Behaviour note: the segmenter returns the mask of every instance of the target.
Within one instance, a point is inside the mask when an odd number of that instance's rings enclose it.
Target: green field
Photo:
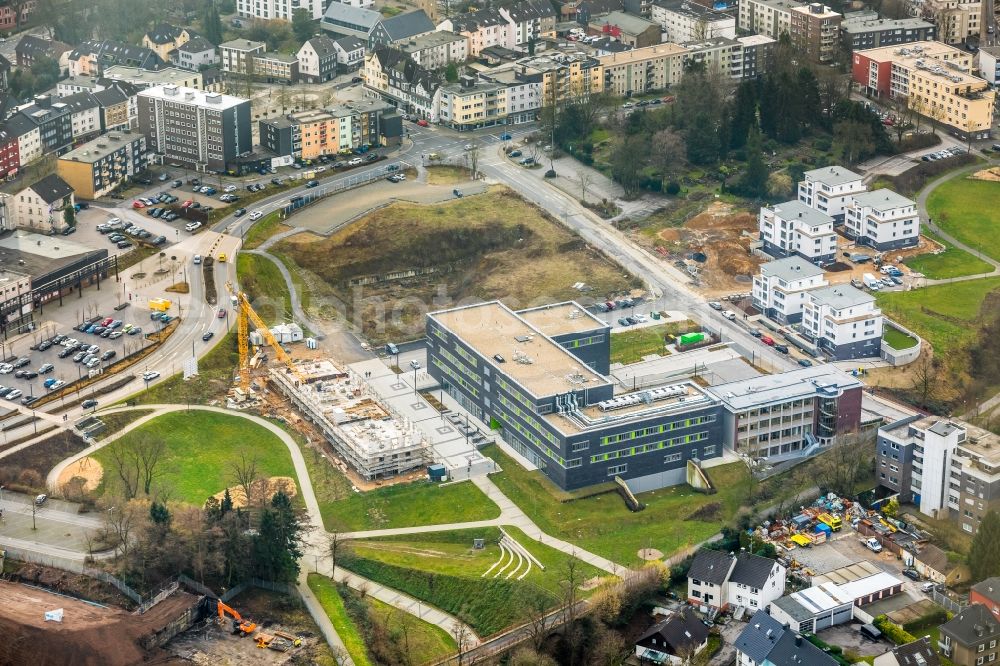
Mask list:
[[[507,531],[543,564],[544,570],[534,566],[523,580],[505,577],[513,568],[498,577],[482,577],[501,557],[499,528],[478,529],[392,537],[352,542],[350,552],[339,560],[344,567],[370,579],[406,593],[459,617],[483,636],[491,635],[526,618],[526,613],[532,609],[552,607],[558,603],[565,575],[566,555],[529,539],[516,528]],[[581,563],[577,571],[577,585],[604,573]],[[484,538],[487,546],[480,550],[473,549],[473,538]]]
[[[308,577],[308,585],[319,601],[354,662],[355,666],[373,666],[367,655],[364,641],[357,627],[347,614],[344,604],[335,584],[327,577],[311,573]]]
[[[133,422],[151,413],[154,410],[146,409],[136,409],[127,411],[105,414],[99,414],[99,418],[105,425],[105,430],[95,436],[96,441],[102,440],[120,431]]]
[[[939,254],[925,254],[907,258],[903,263],[913,270],[922,274],[931,279],[944,279],[992,272],[993,268],[991,264],[963,250],[957,248],[931,232],[924,230],[923,235],[945,246],[946,250]]]
[[[319,500],[325,528],[330,531],[355,531],[373,529],[381,529],[494,519],[500,516],[500,509],[470,481],[441,486],[428,481],[420,481],[412,483],[393,485],[362,493],[350,492],[337,499],[326,497]]]
[[[237,258],[237,270],[241,286],[246,293],[254,309],[265,322],[271,325],[291,320],[292,316],[291,296],[284,278],[275,263],[263,256],[240,252]]]
[[[400,644],[412,664],[416,666],[423,664],[433,663],[457,651],[457,645],[451,635],[437,626],[421,620],[408,613],[379,601],[367,595],[364,600],[368,607],[369,613],[383,618],[390,631],[390,639]]]
[[[156,482],[170,489],[169,498],[200,505],[211,495],[237,484],[233,477],[231,464],[244,452],[257,456],[259,475],[296,477],[288,450],[279,438],[267,430],[241,417],[205,411],[194,410],[168,413],[152,420],[124,436],[120,441],[129,446],[147,436],[163,438],[166,443],[166,452],[160,464],[163,472]],[[113,477],[111,466],[112,458],[108,447],[95,452],[94,457],[105,467],[105,480]]]
[[[1000,244],[996,243],[998,225],[1000,225],[1000,183],[962,178],[955,178],[935,188],[927,198],[927,212],[939,227],[971,248],[979,250],[995,259],[1000,259]]]
[[[283,223],[278,210],[266,215],[256,222],[245,235],[242,249],[247,250],[254,249],[258,247],[271,236],[291,228]]]
[[[883,339],[890,347],[896,350],[901,350],[908,349],[918,343],[915,339],[899,330],[887,326],[884,328]]]
[[[684,322],[656,325],[619,332],[611,335],[610,346],[611,350],[610,359],[611,363],[631,364],[641,361],[643,357],[652,354],[669,355],[669,351],[665,349],[666,344],[674,342],[672,337],[684,332],[699,329],[695,322]],[[665,340],[665,336],[671,336],[671,340]]]
[[[962,349],[974,340],[978,334],[978,328],[975,324],[985,297],[990,292],[1000,287],[1000,278],[995,277],[929,287],[907,292],[881,292],[876,295],[878,305],[886,315],[904,324],[931,344],[936,354],[948,354]]]
[[[684,484],[642,494],[638,498],[648,506],[644,511],[633,513],[628,510],[620,496],[612,492],[572,501],[559,501],[560,492],[540,471],[528,472],[494,446],[487,446],[482,452],[498,461],[504,472],[490,476],[498,487],[509,497],[546,533],[574,543],[589,551],[626,566],[638,564],[638,550],[648,547],[655,548],[668,555],[682,548],[699,543],[716,533],[736,515],[748,495],[746,467],[739,463],[717,466],[708,471],[719,492],[710,496],[696,492]],[[685,520],[700,507],[719,503],[717,515],[713,520]]]

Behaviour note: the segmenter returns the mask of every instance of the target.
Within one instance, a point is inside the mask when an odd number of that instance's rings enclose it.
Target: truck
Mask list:
[[[149,299],[149,306],[151,310],[161,312],[165,312],[169,310],[172,304],[170,300],[159,298]]]
[[[865,273],[863,276],[863,281],[865,286],[874,291],[877,291],[880,287],[880,281],[874,277],[871,273]]]
[[[840,517],[827,513],[822,513],[817,517],[820,522],[829,526],[832,531],[839,531],[842,527],[842,522]]]
[[[678,341],[680,345],[690,345],[699,343],[705,340],[705,334],[702,332],[691,332],[679,336]]]
[[[813,540],[806,536],[802,534],[793,534],[790,538],[791,541],[801,547],[809,547],[813,545]]]

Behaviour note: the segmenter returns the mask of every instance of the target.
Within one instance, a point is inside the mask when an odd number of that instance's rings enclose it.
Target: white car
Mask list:
[[[57,380],[56,382],[52,384],[49,388],[50,391],[55,390],[62,387],[66,385],[66,382],[62,380]]]
[[[154,371],[145,371],[142,376],[143,380],[147,382],[151,381],[159,377],[161,373]]]
[[[0,374],[8,374],[14,371],[13,365],[7,363],[3,363],[5,364],[0,364]]]
[[[93,358],[85,363],[86,367],[91,368],[93,368],[101,364],[101,359],[99,358]]]
[[[224,189],[225,194],[226,193],[230,193],[235,192],[237,188],[236,187],[235,185],[227,185]]]
[[[74,346],[79,344],[78,340],[73,338],[65,339],[60,345],[64,347],[69,347]]]
[[[260,219],[263,215],[262,211],[256,210],[252,212],[251,212],[248,217],[249,220],[254,221]]]
[[[348,165],[351,166],[356,166],[362,164],[363,160],[359,157],[355,157],[348,161]]]
[[[113,340],[118,338],[122,336],[124,332],[120,331],[113,331],[108,337]]]
[[[873,552],[878,553],[882,551],[882,547],[881,543],[875,537],[870,537],[864,541],[864,545]]]
[[[728,310],[724,310],[721,314],[726,319],[731,321],[735,320],[737,316],[735,312]]]
[[[23,395],[22,391],[18,389],[15,389],[5,396],[5,400],[15,400]]]
[[[202,226],[202,222],[196,221],[189,223],[185,226],[185,230],[189,232],[194,232]]]

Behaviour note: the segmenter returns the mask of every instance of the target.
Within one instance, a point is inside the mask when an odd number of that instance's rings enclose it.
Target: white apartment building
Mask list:
[[[515,28],[498,10],[484,9],[451,17],[437,25],[437,30],[451,32],[462,36],[467,39],[468,45],[467,49],[469,57],[478,57],[484,48],[496,46],[512,48],[516,45],[514,40]]]
[[[753,33],[765,35],[774,39],[779,39],[782,33],[791,33],[791,9],[805,3],[792,0],[741,0],[739,4],[738,27]]]
[[[879,356],[883,331],[883,319],[881,311],[876,305],[874,296],[849,285],[836,285],[809,291],[807,302],[803,306],[802,331],[805,336],[816,344],[818,348],[836,360],[844,360]]]
[[[18,140],[19,162],[21,167],[26,166],[42,156],[43,150],[40,127],[35,126],[26,132],[18,136]]]
[[[845,223],[845,234],[859,244],[869,246],[881,251],[886,251],[916,246],[919,242],[920,220],[915,202],[891,190],[881,189],[855,195],[846,208]]]
[[[661,25],[663,32],[663,41],[674,43],[692,42],[719,37],[736,39],[736,16],[710,9],[691,0],[656,0],[651,7],[650,19]]]
[[[541,82],[530,82],[515,80],[511,77],[512,81],[505,87],[506,107],[508,115],[508,122],[512,124],[518,124],[536,121],[541,105]]]
[[[862,176],[840,166],[831,166],[804,172],[804,179],[798,183],[798,199],[806,205],[830,216],[840,223],[844,220],[844,208],[853,196],[868,191]]]
[[[761,265],[759,274],[754,277],[752,292],[753,306],[770,318],[784,325],[799,322],[802,317],[802,309],[807,299],[807,294],[810,290],[828,286],[822,269],[796,255],[766,263]]]
[[[273,19],[292,20],[294,11],[298,9],[305,9],[309,11],[311,19],[316,20],[322,18],[325,7],[325,3],[321,0],[237,0],[237,13],[240,17],[261,19],[268,20]]]
[[[793,200],[770,207],[762,207],[759,214],[760,237],[764,244],[764,250],[773,257],[780,258],[796,254],[814,263],[823,264],[834,261],[837,247],[834,220],[831,216],[816,210],[797,200]]]
[[[266,53],[266,43],[244,39],[236,39],[219,45],[221,57],[221,68],[223,72],[232,73],[238,73],[250,75],[254,74],[254,56]]]
[[[429,70],[441,69],[453,62],[460,65],[464,63],[468,56],[468,40],[463,36],[447,31],[439,30],[428,34],[417,36],[394,45],[409,55],[416,63]]]
[[[511,26],[514,43],[519,45],[527,44],[533,40],[537,40],[554,30],[556,18],[556,14],[551,3],[546,0],[526,0],[515,5],[498,9],[501,15]]]

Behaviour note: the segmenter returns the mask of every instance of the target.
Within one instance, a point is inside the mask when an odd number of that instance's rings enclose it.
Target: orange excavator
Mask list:
[[[253,633],[257,627],[256,623],[249,619],[245,619],[234,609],[219,600],[218,603],[218,614],[220,621],[224,621],[227,614],[233,619],[233,634],[239,634],[242,636],[247,636]]]

